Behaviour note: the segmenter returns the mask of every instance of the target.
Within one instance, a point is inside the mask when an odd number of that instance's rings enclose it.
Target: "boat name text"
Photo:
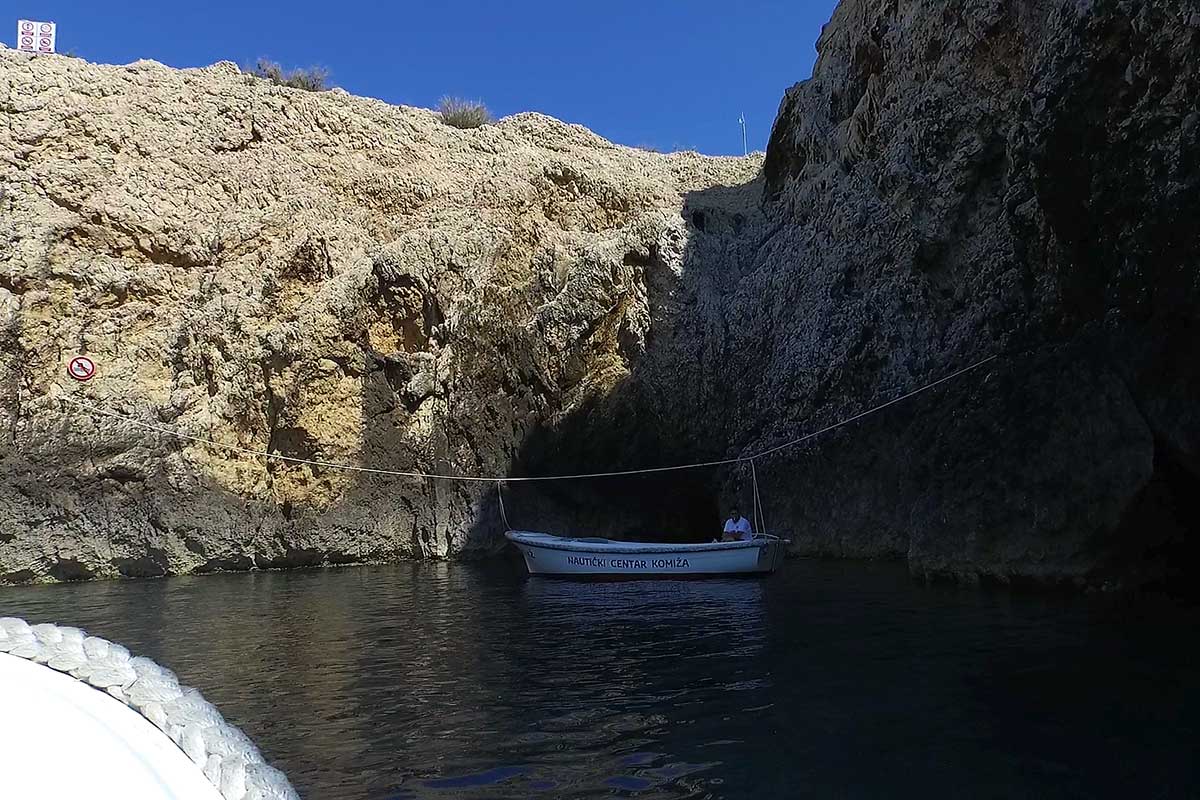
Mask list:
[[[684,569],[689,568],[689,559],[680,557],[662,558],[628,558],[616,557],[608,558],[592,556],[576,556],[570,555],[566,557],[567,565],[582,567],[643,570],[648,569]]]

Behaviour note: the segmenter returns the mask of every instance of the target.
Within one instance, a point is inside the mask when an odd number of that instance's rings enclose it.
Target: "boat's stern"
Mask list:
[[[765,543],[759,553],[758,571],[767,574],[773,573],[781,566],[788,541],[780,538],[767,536],[756,537],[756,541],[761,541]]]

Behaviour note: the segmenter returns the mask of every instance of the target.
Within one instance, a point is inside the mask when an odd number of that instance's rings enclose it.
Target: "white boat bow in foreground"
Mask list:
[[[571,538],[531,531],[507,531],[506,536],[522,554],[531,575],[657,577],[758,574],[769,574],[779,567],[787,540],[761,534],[748,541],[697,543],[652,543],[615,541],[601,538]]]
[[[6,799],[75,800],[82,798],[118,798],[132,800],[300,800],[282,773],[270,766],[246,736],[231,725],[193,689],[187,688],[170,672],[149,659],[133,656],[123,647],[74,628],[48,624],[30,625],[21,619],[0,617],[0,797]]]

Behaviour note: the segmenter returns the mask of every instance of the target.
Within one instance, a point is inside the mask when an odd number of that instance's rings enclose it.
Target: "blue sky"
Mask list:
[[[832,0],[714,2],[710,0],[610,0],[594,3],[564,0],[390,2],[292,0],[288,2],[143,0],[13,0],[2,41],[13,46],[17,17],[59,22],[59,48],[93,61],[121,64],[146,57],[179,67],[206,65],[222,59],[248,65],[261,55],[291,66],[325,65],[334,83],[352,92],[396,103],[432,107],[445,94],[483,99],[497,117],[532,109],[584,125],[617,142],[669,150],[693,149],[712,154],[741,154],[739,112],[745,112],[749,149],[764,149],[784,89],[811,74],[816,39],[836,3]]]

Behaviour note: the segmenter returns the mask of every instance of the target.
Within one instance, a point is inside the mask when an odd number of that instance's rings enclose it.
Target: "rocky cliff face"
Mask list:
[[[769,525],[792,536],[800,553],[856,557],[903,557],[921,577],[1115,587],[1179,581],[1200,554],[1200,267],[1200,117],[1193,98],[1200,96],[1200,13],[1188,2],[1039,3],[987,0],[964,5],[844,0],[821,35],[814,77],[786,92],[766,154],[762,184],[694,191],[688,197],[691,304],[672,310],[667,344],[654,337],[628,385],[561,435],[578,442],[617,428],[620,443],[643,442],[642,461],[657,452],[714,458],[759,451],[883,402],[989,355],[1001,356],[977,373],[758,464]],[[707,203],[728,208],[737,193],[762,201],[750,216],[705,211]],[[745,472],[709,482],[748,499]],[[683,499],[702,493],[678,479]]]
[[[0,485],[0,576],[8,580],[133,575],[454,555],[496,546],[495,486],[433,482],[262,459],[166,435],[148,425],[287,457],[395,470],[504,475],[532,429],[617,384],[641,357],[651,323],[647,288],[677,282],[688,234],[680,212],[683,193],[753,180],[761,160],[651,154],[612,145],[583,129],[530,113],[467,132],[445,126],[433,113],[334,93],[313,94],[268,85],[226,64],[180,72],[150,62],[107,68],[65,58],[34,58],[0,51],[0,164],[0,306],[3,316],[3,481]],[[78,353],[99,366],[93,380],[76,384],[63,370]],[[93,404],[99,412],[59,401],[62,394]]]
[[[786,93],[765,160],[650,154],[614,146],[581,129],[529,114],[470,132],[446,128],[430,113],[332,93],[314,95],[264,85],[226,65],[182,73],[144,62],[121,69],[0,52],[4,198],[0,199],[0,302],[4,306],[6,447],[0,496],[0,575],[14,581],[470,554],[497,543],[494,486],[421,481],[262,460],[180,439],[60,402],[68,391],[126,419],[294,458],[466,474],[574,471],[704,460],[758,451],[853,414],[993,353],[987,369],[757,464],[769,527],[791,535],[800,554],[906,558],[919,576],[1110,585],[1162,581],[1196,552],[1200,489],[1200,269],[1200,115],[1196,111],[1200,16],[1184,1],[1053,4],[991,0],[949,6],[844,0],[821,36],[815,75]],[[719,513],[716,497],[749,499],[746,470],[676,472],[651,478],[511,487],[514,524],[620,535],[650,529],[705,535]],[[62,370],[76,352],[97,359],[97,378],[75,386]]]
[[[805,550],[845,555],[904,555],[918,575],[1127,585],[1163,579],[1195,557],[1200,516],[1200,267],[1200,117],[1194,101],[1200,91],[1200,14],[1190,2],[977,2],[944,5],[844,0],[819,40],[820,59],[811,79],[788,90],[773,131],[764,169],[766,210],[775,234],[744,254],[751,276],[744,320],[732,340],[759,384],[734,440],[769,442],[791,430],[826,421],[990,353],[1004,353],[987,375],[958,383],[774,463],[767,492]]]

